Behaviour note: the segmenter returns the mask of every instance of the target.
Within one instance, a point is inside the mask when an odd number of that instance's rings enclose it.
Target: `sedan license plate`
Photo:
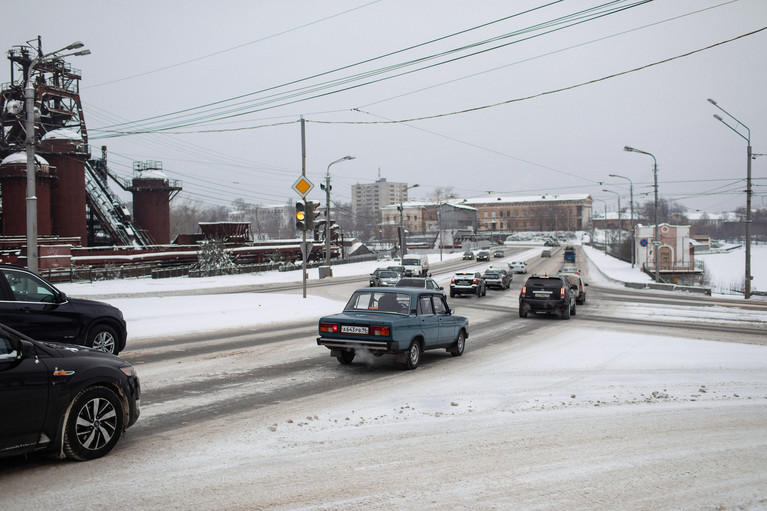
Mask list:
[[[341,328],[341,333],[353,334],[360,335],[366,335],[370,332],[367,326],[342,325]]]

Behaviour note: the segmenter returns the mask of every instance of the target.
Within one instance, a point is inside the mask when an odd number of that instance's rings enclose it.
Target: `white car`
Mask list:
[[[524,261],[513,261],[508,263],[510,273],[518,273],[527,274],[527,263]]]

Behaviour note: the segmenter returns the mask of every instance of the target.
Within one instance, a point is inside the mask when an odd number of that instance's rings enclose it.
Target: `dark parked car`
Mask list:
[[[480,251],[477,253],[476,260],[479,261],[489,261],[490,257],[490,255],[489,251]]]
[[[414,288],[366,288],[355,291],[341,313],[323,317],[319,320],[317,344],[330,349],[330,355],[336,357],[341,364],[351,364],[358,350],[369,352],[375,355],[394,354],[397,362],[402,363],[408,369],[415,369],[419,364],[423,350],[444,349],[455,357],[463,355],[468,334],[468,318],[454,315],[443,294],[430,290]]]
[[[485,270],[482,276],[488,287],[497,288],[502,289],[500,290],[508,289],[511,283],[512,279],[511,275],[504,269],[496,268],[491,267]]]
[[[37,451],[44,451],[60,457],[67,457],[77,460],[88,460],[104,456],[114,447],[125,430],[136,422],[140,414],[140,383],[133,366],[120,358],[97,350],[56,343],[38,342],[0,325],[0,408],[2,415],[0,422],[0,458]]]
[[[551,276],[533,275],[527,279],[519,295],[519,317],[526,318],[529,313],[537,313],[556,314],[563,319],[570,319],[570,315],[576,315],[576,304],[575,295],[563,275]]]
[[[431,290],[442,290],[444,287],[439,286],[435,280],[431,278],[425,277],[406,277],[401,279],[397,282],[395,287],[412,287]]]
[[[463,253],[462,259],[465,260],[474,260],[474,253],[471,251],[467,251]]]
[[[370,276],[369,282],[371,287],[393,286],[397,283],[401,276],[397,271],[381,268],[377,268]]]
[[[24,268],[10,265],[0,265],[0,322],[36,340],[60,342],[88,346],[110,353],[117,354],[125,348],[127,334],[126,323],[120,310],[106,303],[91,300],[71,298],[36,274]]]
[[[457,272],[451,280],[450,289],[450,298],[463,294],[475,294],[477,297],[486,295],[486,284],[480,272]]]

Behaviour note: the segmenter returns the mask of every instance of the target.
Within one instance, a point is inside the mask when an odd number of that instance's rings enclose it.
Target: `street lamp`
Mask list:
[[[654,247],[655,281],[660,283],[658,259],[658,250],[660,246],[660,241],[658,235],[658,180],[657,176],[658,172],[658,168],[657,161],[654,155],[648,152],[636,149],[626,145],[623,150],[629,152],[634,152],[647,155],[652,157],[654,162],[653,168],[654,180],[654,239],[653,243]]]
[[[80,40],[56,51],[40,55],[32,61],[26,71],[25,81],[25,123],[26,137],[25,141],[26,157],[26,231],[27,253],[27,267],[34,272],[38,272],[38,243],[37,200],[36,193],[35,158],[36,143],[34,102],[35,104],[35,89],[32,80],[32,75],[36,67],[50,58],[62,58],[68,56],[78,56],[90,54],[90,50],[87,49],[59,56],[60,52],[73,50],[85,46]]]
[[[607,205],[606,201],[601,199],[593,198],[593,201],[598,201],[603,203],[604,207],[603,225],[604,237],[604,253],[607,254],[607,234],[606,236],[607,228]],[[595,237],[594,234],[594,230],[593,213],[592,216],[592,245],[593,247]],[[593,211],[593,205],[592,208]]]
[[[632,254],[631,258],[632,268],[634,268],[636,255],[635,252],[635,228],[634,224],[633,195],[633,183],[631,179],[627,177],[621,175],[613,174],[609,174],[609,177],[620,178],[628,180],[630,184],[630,205],[631,227],[631,242]]]
[[[400,252],[401,256],[400,259],[402,260],[406,254],[406,238],[404,229],[403,224],[403,203],[405,192],[410,189],[414,188],[419,187],[419,184],[414,184],[403,189],[400,195],[400,202],[399,206],[400,218]]]
[[[738,125],[746,129],[747,135],[746,137],[735,128],[723,120],[721,116],[714,114],[714,117],[747,141],[747,160],[746,205],[745,242],[746,247],[745,262],[745,280],[744,295],[745,299],[750,298],[751,292],[751,244],[750,239],[751,213],[752,191],[751,162],[753,158],[750,137],[750,129],[744,124],[717,104],[718,103],[709,97],[708,101],[738,123]]]
[[[620,194],[617,192],[605,189],[601,191],[614,194],[617,196],[618,206],[618,220],[619,226],[618,230],[619,236],[618,246],[619,246],[618,250],[620,251],[620,247],[622,243],[622,232],[621,211]]]
[[[324,186],[326,194],[326,227],[325,231],[326,251],[326,265],[331,266],[331,246],[330,223],[330,193],[331,187],[330,183],[331,179],[330,174],[330,167],[335,164],[344,161],[355,159],[355,157],[347,155],[330,163],[327,168],[326,175],[326,182]]]

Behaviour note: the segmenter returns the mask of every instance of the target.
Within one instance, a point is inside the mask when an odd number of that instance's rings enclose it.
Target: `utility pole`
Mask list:
[[[302,230],[302,290],[303,298],[307,298],[307,263],[308,255],[306,246],[307,238],[306,230]],[[301,128],[301,140],[302,162],[302,177],[306,179],[306,156],[305,133],[305,121],[302,116],[300,124]]]
[[[752,179],[751,162],[753,158],[752,148],[750,138],[750,128],[720,106],[714,100],[709,98],[708,101],[736,122],[746,130],[748,136],[744,136],[736,127],[731,126],[720,116],[714,113],[714,117],[728,127],[742,138],[747,141],[747,169],[746,192],[746,210],[745,233],[745,269],[744,298],[749,299],[751,295],[751,282],[752,278],[751,271],[751,238],[750,234],[752,221],[751,217],[752,195]]]
[[[326,216],[325,231],[326,253],[326,264],[329,268],[331,264],[331,235],[330,212],[330,205],[331,201],[330,198],[331,184],[330,167],[335,164],[344,161],[355,159],[355,157],[347,155],[330,163],[327,168],[325,182],[325,184],[320,187],[325,189],[326,195]]]

